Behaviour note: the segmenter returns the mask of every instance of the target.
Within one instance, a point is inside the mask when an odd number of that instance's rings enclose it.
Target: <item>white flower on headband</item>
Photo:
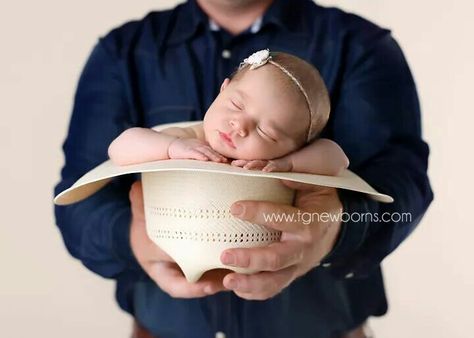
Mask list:
[[[270,54],[269,49],[265,49],[256,52],[251,55],[242,62],[240,67],[242,67],[246,65],[250,65],[250,70],[255,69],[265,64],[271,59],[271,55]]]

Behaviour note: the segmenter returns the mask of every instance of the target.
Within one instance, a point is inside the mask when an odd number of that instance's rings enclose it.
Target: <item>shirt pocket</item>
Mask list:
[[[192,121],[196,120],[195,116],[195,108],[191,106],[180,105],[176,105],[170,106],[162,106],[154,108],[145,114],[145,127],[151,128],[162,124],[187,121]]]

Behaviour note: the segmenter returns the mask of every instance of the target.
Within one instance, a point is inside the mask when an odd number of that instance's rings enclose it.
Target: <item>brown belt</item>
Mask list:
[[[160,338],[156,336],[155,337],[148,331],[135,320],[134,322],[132,335],[131,338]]]
[[[373,338],[365,333],[366,332],[365,325],[361,325],[353,330],[342,335],[337,338]],[[132,338],[160,338],[158,337],[153,335],[139,324],[136,320],[134,323],[133,329]]]
[[[374,338],[373,334],[368,332],[370,332],[371,331],[365,323],[358,327],[346,333],[342,334],[339,338]]]

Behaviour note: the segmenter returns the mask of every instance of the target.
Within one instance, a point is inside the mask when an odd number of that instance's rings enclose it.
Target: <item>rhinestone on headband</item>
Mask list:
[[[270,54],[269,49],[265,49],[256,52],[251,55],[243,60],[244,61],[240,64],[239,68],[241,68],[247,65],[250,65],[250,69],[252,70],[264,65],[265,64],[271,59],[271,55]]]

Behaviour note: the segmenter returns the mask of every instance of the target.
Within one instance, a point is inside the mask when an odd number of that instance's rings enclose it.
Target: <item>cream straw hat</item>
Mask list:
[[[133,173],[141,173],[142,177],[147,232],[151,239],[177,262],[189,282],[196,282],[205,271],[217,268],[230,268],[220,262],[220,256],[223,250],[233,247],[248,247],[263,246],[280,239],[280,233],[259,225],[240,220],[232,216],[229,211],[231,204],[238,200],[263,200],[291,204],[295,192],[279,183],[279,179],[345,189],[364,193],[377,201],[389,203],[394,201],[390,196],[377,192],[358,176],[347,169],[338,177],[307,174],[252,171],[226,164],[191,160],[165,160],[126,166],[115,166],[110,160],[101,164],[87,173],[70,187],[56,196],[54,202],[58,205],[66,205],[81,201],[99,190],[115,177]],[[156,131],[171,126],[185,127],[197,122],[182,122],[157,126]],[[247,269],[231,268],[234,271],[245,273],[256,272]]]

